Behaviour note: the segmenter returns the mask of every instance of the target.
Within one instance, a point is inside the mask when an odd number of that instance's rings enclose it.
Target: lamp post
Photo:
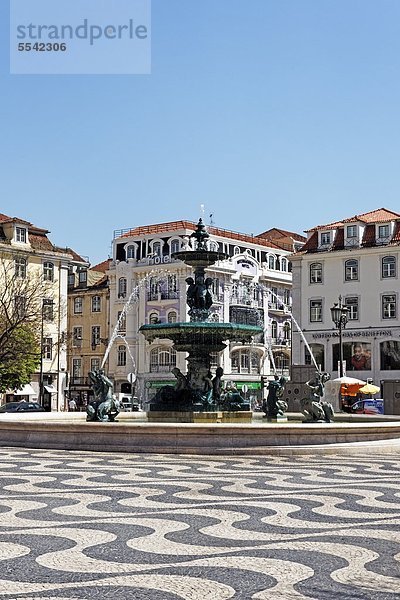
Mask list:
[[[339,333],[339,378],[343,377],[343,350],[342,331],[346,326],[348,318],[347,316],[348,308],[342,304],[342,298],[343,297],[339,296],[339,302],[334,304],[331,308],[331,312],[332,320],[335,324],[338,329]]]

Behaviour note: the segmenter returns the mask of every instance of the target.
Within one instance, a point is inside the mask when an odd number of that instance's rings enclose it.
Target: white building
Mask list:
[[[33,295],[41,309],[40,325],[41,348],[40,367],[32,377],[32,381],[21,390],[9,390],[4,396],[3,401],[25,398],[33,400],[39,399],[47,410],[63,410],[66,404],[65,391],[68,386],[66,348],[67,316],[67,286],[69,270],[84,260],[69,249],[56,247],[47,236],[49,231],[38,227],[23,219],[0,214],[0,256],[2,271],[0,282],[8,281],[9,291],[14,297],[10,297],[11,302],[18,303],[23,307],[28,299],[17,290],[24,290]],[[16,285],[10,287],[10,281],[15,281]],[[3,275],[9,273],[10,277]],[[20,287],[18,281],[22,282]]]
[[[176,366],[186,373],[185,353],[176,353],[169,340],[159,340],[150,345],[138,331],[142,324],[161,322],[189,321],[186,299],[186,278],[192,275],[191,269],[182,262],[172,258],[172,254],[182,249],[197,225],[187,221],[176,221],[115,232],[113,246],[113,258],[108,273],[110,281],[110,337],[127,301],[132,293],[132,302],[125,316],[120,321],[120,336],[115,340],[109,358],[109,373],[114,379],[116,393],[128,391],[127,374],[133,371],[138,375],[136,394],[144,401],[150,399],[160,387],[173,380],[171,369]],[[261,375],[271,376],[271,355],[279,372],[287,374],[290,360],[291,320],[291,266],[288,257],[295,247],[305,241],[303,237],[278,230],[271,230],[259,236],[246,235],[214,227],[208,227],[213,247],[227,253],[230,258],[208,269],[208,275],[214,278],[214,301],[212,319],[221,322],[237,322],[264,325],[266,346],[263,339],[254,340],[252,346],[243,346],[240,341],[231,344],[219,355],[213,357],[213,366],[223,366],[225,380],[233,380],[239,389],[246,384],[252,397],[261,397]]]
[[[338,332],[332,321],[330,309],[340,296],[348,311],[348,321],[343,333],[343,351],[347,375],[363,379],[372,378],[377,385],[384,381],[400,380],[400,331],[399,306],[400,214],[383,208],[325,225],[318,225],[308,231],[308,240],[301,250],[291,257],[293,268],[293,315],[300,325],[304,335],[318,363],[334,377],[338,376],[339,354]],[[293,364],[310,364],[310,357],[301,335],[293,329]]]

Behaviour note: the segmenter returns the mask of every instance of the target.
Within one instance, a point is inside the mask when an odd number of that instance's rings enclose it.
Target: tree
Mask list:
[[[52,282],[44,280],[42,274],[37,271],[27,270],[27,262],[23,255],[2,254],[0,258],[0,391],[19,389],[30,381],[40,362],[41,353],[43,321],[46,316],[45,309],[53,309],[53,299]]]
[[[33,326],[28,324],[19,324],[8,337],[5,345],[1,347],[0,374],[0,393],[10,390],[18,389],[29,383],[33,374],[40,364],[40,357],[41,347],[40,340]]]

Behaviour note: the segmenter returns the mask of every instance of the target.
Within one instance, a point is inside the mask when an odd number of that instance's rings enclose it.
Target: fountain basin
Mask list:
[[[201,345],[200,352],[204,346],[208,351],[210,347],[217,349],[224,341],[233,340],[240,342],[247,343],[256,335],[262,333],[263,329],[259,326],[233,323],[195,322],[182,322],[176,323],[148,324],[141,326],[139,331],[145,336],[146,340],[151,342],[155,339],[172,339],[174,342],[174,347],[178,350],[183,346],[185,351],[188,346],[191,351],[199,349],[193,345],[194,338]]]
[[[156,423],[140,422],[129,413],[123,414],[117,423],[87,423],[85,413],[60,413],[47,416],[41,413],[22,416],[9,414],[0,418],[0,446],[7,447],[112,452],[208,455],[280,455],[328,453],[363,454],[381,452],[400,452],[400,421],[377,420],[353,423],[340,422],[325,424],[280,423],[272,424],[257,421],[248,424],[220,423],[215,424],[173,423]]]

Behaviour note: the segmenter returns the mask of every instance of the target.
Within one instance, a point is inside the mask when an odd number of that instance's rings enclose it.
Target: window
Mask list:
[[[321,371],[325,369],[325,358],[324,353],[325,355],[324,346],[321,344],[309,344],[311,351],[316,363],[320,367]],[[310,353],[307,347],[304,348],[305,354],[305,364],[310,365],[314,364]]]
[[[101,330],[100,326],[92,326],[91,333],[91,341],[92,347],[94,347],[100,344]]]
[[[47,338],[43,338],[42,345],[42,352],[43,358],[47,360],[51,360],[52,358],[52,338],[50,337],[45,337]]]
[[[119,345],[118,348],[117,362],[117,366],[126,366],[126,346],[124,345]]]
[[[400,343],[395,340],[390,340],[381,343],[380,346],[381,366],[381,370],[400,370]]]
[[[78,277],[79,283],[82,287],[82,285],[86,285],[87,281],[87,270],[85,269],[80,269],[78,272]]]
[[[171,239],[171,244],[170,246],[171,250],[171,254],[179,251],[180,247],[180,241],[177,239],[173,239],[172,241]]]
[[[260,358],[259,354],[255,352],[248,349],[233,351],[231,356],[232,366],[232,373],[237,373],[260,374]]]
[[[276,321],[272,321],[271,324],[271,336],[274,340],[275,339],[278,337],[278,325]]]
[[[351,281],[358,280],[358,260],[352,259],[353,260],[349,260],[345,261],[345,281]]]
[[[83,308],[83,298],[81,297],[76,297],[74,300],[74,314],[82,314]]]
[[[48,299],[44,299],[43,301],[42,310],[42,315],[44,320],[47,321],[53,321],[54,317],[54,305],[53,301]]]
[[[396,258],[393,256],[387,256],[382,258],[382,278],[385,278],[396,277]]]
[[[283,298],[285,306],[286,305],[290,305],[291,303],[291,293],[289,289],[284,289],[283,294]]]
[[[288,262],[286,258],[282,257],[281,260],[281,270],[285,272],[288,270]]]
[[[101,297],[99,296],[93,296],[92,299],[92,312],[100,312],[101,310]]]
[[[121,277],[118,281],[118,298],[125,298],[127,293],[127,280],[125,277]]]
[[[176,298],[177,296],[178,283],[177,282],[177,276],[174,274],[168,276],[167,285],[168,283],[168,294],[169,298]]]
[[[283,328],[283,334],[284,338],[286,341],[290,340],[291,336],[291,326],[289,322],[285,322]]]
[[[168,313],[168,323],[176,323],[177,321],[177,313],[174,311],[172,311]]]
[[[396,318],[396,295],[394,294],[382,295],[382,318],[387,319]]]
[[[51,262],[45,262],[43,265],[43,277],[45,281],[54,281],[54,264]]]
[[[153,255],[159,257],[161,256],[161,242],[157,241],[153,243],[152,251],[153,249]]]
[[[16,241],[22,243],[26,243],[27,239],[27,232],[26,228],[18,227],[16,227]]]
[[[82,343],[83,331],[82,327],[74,327],[73,330],[72,345],[76,347],[76,346],[80,347]]]
[[[75,283],[75,275],[72,267],[69,268],[68,277],[68,287],[74,287]]]
[[[310,264],[310,282],[311,284],[316,283],[322,283],[322,263],[318,262]]]
[[[26,278],[27,268],[27,262],[25,258],[16,258],[15,261],[15,276],[21,278]]]
[[[351,226],[347,226],[346,235],[347,238],[353,238],[357,237],[357,226],[355,225],[349,225]]]
[[[122,333],[126,333],[126,312],[120,311],[118,311],[117,319],[118,325],[118,331]]]
[[[159,316],[157,312],[151,312],[149,316],[149,323],[151,324],[155,324],[159,323]]]
[[[345,300],[345,306],[348,308],[347,315],[348,320],[358,320],[359,318],[359,298],[357,297],[346,297]]]
[[[176,352],[173,348],[165,347],[158,347],[152,349],[150,355],[150,372],[166,372],[171,371],[172,368],[176,366]]]
[[[239,255],[241,252],[239,247],[235,246],[234,249],[234,255]]]
[[[378,226],[378,238],[381,239],[388,238],[389,236],[389,225],[387,224],[383,225]]]
[[[73,378],[77,378],[81,377],[81,374],[82,362],[80,358],[74,358],[72,361],[72,374]]]
[[[322,301],[323,300],[320,299],[316,300],[311,300],[310,303],[310,322],[322,322]]]
[[[16,315],[18,319],[24,318],[26,311],[26,306],[27,300],[25,296],[15,296],[14,301],[14,306]]]
[[[130,259],[134,259],[135,257],[135,246],[133,245],[129,245],[127,248],[127,258]]]
[[[322,246],[329,246],[331,243],[331,232],[323,232],[321,233],[320,244]]]
[[[100,358],[92,358],[91,361],[91,369],[92,371],[101,369],[100,368]]]
[[[268,258],[268,268],[271,269],[275,270],[276,266],[276,260],[275,256],[271,255],[269,255]]]

